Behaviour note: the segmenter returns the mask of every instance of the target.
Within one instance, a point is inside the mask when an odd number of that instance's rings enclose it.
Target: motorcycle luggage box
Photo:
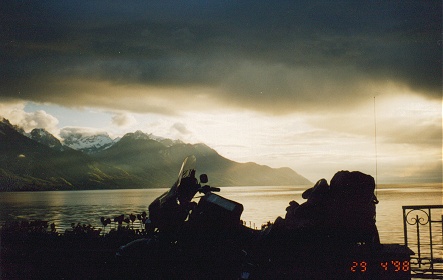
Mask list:
[[[198,206],[195,212],[196,215],[193,217],[201,222],[211,226],[229,227],[233,226],[237,226],[240,222],[240,217],[243,211],[243,205],[239,203],[225,198],[213,193],[208,193],[199,200]]]

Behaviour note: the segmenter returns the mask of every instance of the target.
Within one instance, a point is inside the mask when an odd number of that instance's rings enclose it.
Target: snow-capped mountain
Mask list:
[[[61,136],[63,140],[63,144],[73,149],[81,151],[90,154],[95,153],[104,149],[108,148],[114,144],[114,140],[110,138],[110,136],[106,133],[102,133],[94,135],[85,135],[81,133],[62,133]]]
[[[173,140],[155,135],[151,133],[149,134],[145,133],[140,130],[135,131],[137,132],[132,133],[128,133],[124,135],[124,137],[128,137],[132,139],[152,140],[153,140],[162,144],[167,147],[170,147],[176,144],[182,144],[184,143],[180,140]],[[116,142],[121,139],[119,138],[115,140],[113,141]]]
[[[132,133],[127,133],[123,136],[125,137],[129,137],[129,138],[138,140],[140,139],[144,140],[148,140],[151,139],[148,134],[145,133],[140,130],[138,130]]]
[[[29,134],[25,134],[25,136],[27,136],[32,139],[53,149],[60,150],[58,151],[63,151],[64,149],[62,143],[55,137],[50,133],[44,129],[42,128],[34,128]]]
[[[149,134],[150,139],[152,139],[156,141],[161,143],[167,147],[170,147],[177,144],[182,144],[185,143],[178,139],[176,140],[174,140],[167,138],[156,136],[152,134]]]
[[[116,143],[120,141],[121,137],[113,139],[105,132],[97,133],[99,134],[84,133],[80,131],[74,131],[65,130],[61,134],[62,141],[64,145],[73,149],[78,150],[84,152],[88,154],[93,154],[103,150],[107,149]],[[178,143],[183,143],[179,140],[173,140],[153,135],[152,133],[150,134],[145,133],[138,129],[137,131],[125,134],[122,138],[129,138],[137,140],[153,140],[159,142],[168,147]]]

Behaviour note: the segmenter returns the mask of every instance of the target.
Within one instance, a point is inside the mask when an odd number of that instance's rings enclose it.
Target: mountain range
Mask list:
[[[35,129],[28,133],[19,127],[10,124],[8,120],[0,118],[0,191],[61,190],[137,188],[149,188],[168,187],[172,185],[176,179],[183,159],[189,155],[195,155],[197,159],[197,173],[207,173],[210,179],[209,183],[214,186],[303,185],[312,183],[289,168],[274,168],[254,163],[240,163],[227,159],[220,155],[213,149],[204,144],[190,144],[177,140],[166,139],[139,131],[125,134],[122,138],[111,139],[107,133],[102,133],[95,135],[84,135],[80,133],[73,133],[62,135],[62,141],[44,129]]]

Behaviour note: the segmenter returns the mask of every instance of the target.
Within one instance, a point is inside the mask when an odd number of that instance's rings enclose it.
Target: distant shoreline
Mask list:
[[[104,190],[102,191],[123,190],[137,190],[148,189],[152,190],[157,189],[167,189],[171,186],[167,186],[163,187],[156,187],[148,188],[150,187],[140,188],[135,187],[121,188],[101,188],[79,189],[55,189],[47,190],[35,189],[13,190],[0,190],[0,193],[27,192],[40,192],[75,191],[97,191]],[[441,186],[443,191],[443,182],[426,182],[422,183],[394,183],[378,184],[377,187],[379,189],[396,188],[400,188],[419,187],[419,186],[426,187],[434,187]],[[235,187],[245,187],[249,188],[258,187],[312,187],[313,185],[304,184],[298,185],[289,185],[286,184],[282,185],[253,185],[217,186],[218,187],[226,188]]]

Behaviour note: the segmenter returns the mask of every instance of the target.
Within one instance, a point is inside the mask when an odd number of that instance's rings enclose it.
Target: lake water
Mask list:
[[[34,220],[39,219],[54,222],[60,231],[70,227],[71,223],[80,223],[90,224],[96,227],[101,227],[100,217],[113,217],[121,214],[140,213],[147,210],[149,203],[168,189],[135,189],[131,190],[109,190],[75,191],[29,192],[0,193],[0,223],[10,220],[23,219]],[[382,243],[403,243],[402,205],[442,205],[442,185],[430,184],[428,185],[382,185],[377,188],[377,195],[380,202],[377,206],[377,225]],[[300,203],[304,202],[300,195],[308,186],[273,186],[261,187],[225,187],[221,189],[220,195],[243,204],[244,208],[242,218],[249,225],[260,228],[261,224],[269,221],[273,221],[279,216],[284,217],[289,201],[294,200]]]

